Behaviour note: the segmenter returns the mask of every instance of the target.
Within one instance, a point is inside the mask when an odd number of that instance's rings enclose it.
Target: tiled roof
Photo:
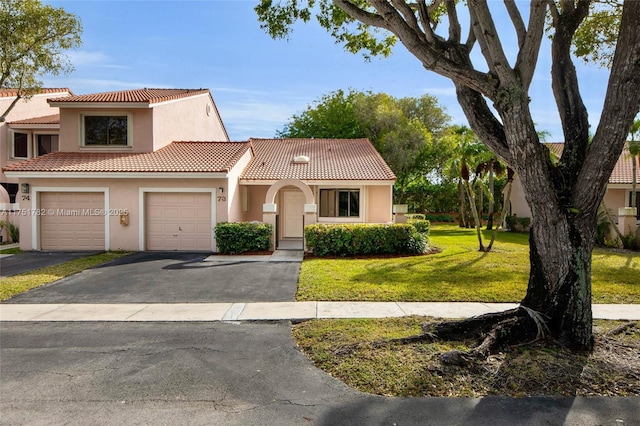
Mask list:
[[[157,151],[150,153],[117,153],[57,152],[33,159],[13,164],[3,169],[4,171],[37,172],[94,172],[117,173],[203,173],[228,172],[249,148],[249,143],[245,142],[175,142]]]
[[[395,180],[395,175],[370,142],[366,139],[252,139],[250,140],[254,153],[254,157],[241,175],[241,179],[252,180],[275,180],[291,178],[305,180]],[[295,163],[294,158],[298,156],[309,156],[309,163]]]
[[[209,89],[170,89],[148,88],[140,89],[98,93],[58,98],[49,99],[49,102],[68,102],[111,103],[148,103],[150,104],[209,93]]]
[[[73,94],[69,88],[40,88],[36,94],[41,94],[56,93],[67,92]],[[2,88],[0,91],[0,98],[5,97],[13,97],[18,95],[19,90],[16,88]]]
[[[29,125],[40,124],[60,124],[60,114],[54,114],[52,115],[43,116],[39,117],[35,117],[21,120],[12,121],[7,124],[25,124]]]
[[[631,184],[633,181],[632,169],[633,165],[633,159],[629,153],[628,145],[625,146],[616,164],[609,180],[609,184]],[[544,143],[550,150],[552,152],[559,157],[563,154],[564,143],[559,143]],[[640,158],[637,158],[638,164],[638,174],[637,179],[640,178]],[[640,181],[636,180],[639,184]]]

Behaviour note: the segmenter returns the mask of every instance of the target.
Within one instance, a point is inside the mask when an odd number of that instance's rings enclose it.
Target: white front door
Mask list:
[[[302,238],[303,234],[303,225],[304,207],[305,199],[304,194],[300,191],[283,191],[283,233],[282,237],[287,238]]]

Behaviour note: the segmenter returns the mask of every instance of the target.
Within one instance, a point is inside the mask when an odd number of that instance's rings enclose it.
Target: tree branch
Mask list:
[[[524,44],[527,31],[525,27],[524,22],[518,8],[515,4],[514,0],[504,0],[504,4],[516,31],[516,33],[518,40],[518,45],[521,50]],[[531,7],[533,7],[533,3],[532,1]]]
[[[481,44],[482,50],[490,70],[498,76],[502,87],[511,87],[517,84],[514,73],[507,59],[503,49],[490,11],[487,4],[486,0],[469,0],[469,8],[473,10],[477,23],[475,34]]]
[[[391,31],[386,22],[380,15],[366,11],[360,8],[352,3],[348,0],[334,0],[335,4],[347,13],[351,17],[356,20],[360,21],[368,25],[377,27],[385,29]]]
[[[597,196],[604,194],[609,177],[619,157],[634,119],[640,110],[640,74],[640,32],[636,26],[640,19],[640,1],[626,1],[624,4],[619,33],[601,118],[581,169],[576,182],[584,183],[576,188],[573,195],[576,203],[583,209],[598,207]],[[602,182],[601,186],[594,188],[592,182]]]
[[[449,21],[449,41],[458,44],[460,43],[461,35],[461,28],[457,14],[456,5],[454,0],[446,0],[446,5],[447,13]]]
[[[522,41],[514,69],[519,76],[524,90],[528,92],[533,76],[538,59],[541,44],[544,31],[546,11],[546,6],[544,2],[531,1],[528,29]],[[506,4],[511,4],[511,0],[505,0]]]
[[[413,10],[404,0],[392,0],[392,4],[398,9],[411,29],[413,29],[421,38],[425,38],[425,36],[420,28],[418,21]]]

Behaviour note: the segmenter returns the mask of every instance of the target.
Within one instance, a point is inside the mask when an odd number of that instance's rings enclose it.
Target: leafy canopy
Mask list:
[[[444,161],[442,154],[448,152],[441,145],[438,136],[442,133],[450,118],[434,97],[429,95],[424,95],[418,98],[396,98],[384,93],[361,92],[352,90],[346,93],[342,89],[323,96],[301,113],[292,117],[282,131],[278,132],[278,137],[323,138],[368,138],[376,148],[397,176],[397,188],[400,192],[411,180],[431,171]]]
[[[78,18],[62,9],[43,4],[37,0],[1,0],[0,5],[0,67],[0,88],[19,88],[20,96],[27,97],[36,92],[43,84],[37,77],[46,74],[68,73],[74,69],[65,51],[80,46],[82,27]]]

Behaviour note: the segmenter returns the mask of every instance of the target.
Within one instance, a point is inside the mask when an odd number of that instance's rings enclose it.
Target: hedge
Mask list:
[[[215,232],[218,252],[226,254],[237,254],[247,252],[254,252],[271,250],[271,239],[273,230],[272,225],[263,223],[253,222],[221,222],[216,225]]]
[[[425,252],[427,245],[428,233],[421,233],[417,231],[415,226],[411,224],[394,224],[390,225],[374,224],[313,224],[305,227],[304,232],[307,246],[315,255],[322,256],[330,255],[339,256],[348,256],[374,254],[421,254]]]

